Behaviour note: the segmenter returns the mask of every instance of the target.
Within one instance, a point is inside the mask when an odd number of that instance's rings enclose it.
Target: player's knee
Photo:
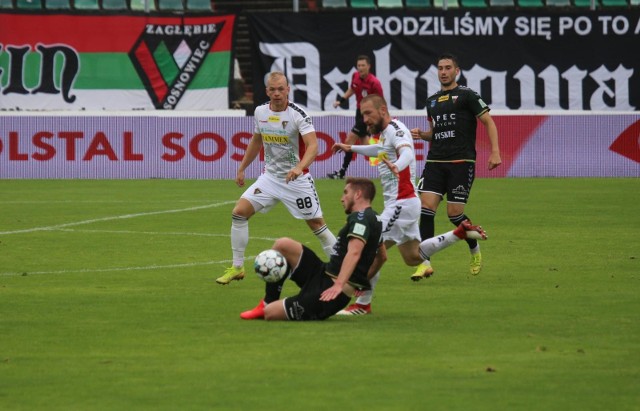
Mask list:
[[[282,253],[284,251],[287,249],[293,240],[289,238],[285,237],[283,237],[278,239],[273,243],[272,249],[276,250]]]
[[[272,249],[280,252],[284,256],[287,261],[289,266],[291,270],[299,260],[302,254],[303,250],[302,245],[298,242],[292,239],[286,237],[282,237],[275,241],[272,247]]]
[[[419,198],[420,198],[421,206],[422,209],[429,209],[435,214],[439,204],[439,199],[440,198],[431,196],[427,193],[420,193]]]
[[[245,198],[240,198],[234,207],[232,211],[232,216],[236,216],[241,217],[248,220],[249,218],[259,210],[255,210],[253,204]]]
[[[264,312],[264,320],[268,321],[283,320],[287,319],[286,314],[284,310],[283,303],[282,305],[280,300],[279,302],[269,304],[265,307]]]
[[[264,320],[269,321],[273,321],[275,318],[272,312],[273,311],[266,308],[265,307],[264,314]]]
[[[236,206],[232,211],[232,217],[235,218],[241,218],[247,220],[250,218],[251,214],[245,209]]]

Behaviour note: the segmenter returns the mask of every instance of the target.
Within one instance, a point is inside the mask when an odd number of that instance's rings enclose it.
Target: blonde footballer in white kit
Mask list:
[[[428,260],[426,255],[421,255],[419,246],[421,241],[419,223],[421,204],[416,192],[415,180],[416,170],[416,162],[412,136],[408,128],[401,122],[390,117],[387,104],[383,97],[376,95],[369,95],[362,100],[360,110],[371,135],[380,133],[379,144],[369,145],[349,145],[337,142],[332,148],[333,152],[342,151],[350,151],[370,157],[378,157],[383,160],[378,166],[384,199],[384,209],[381,215],[383,223],[383,239],[387,249],[397,244],[399,251],[407,265],[416,266]],[[369,314],[372,294],[380,273],[377,273],[371,280],[372,290],[361,295],[356,302],[338,314]]]
[[[273,72],[268,75],[266,91],[270,101],[256,108],[254,115],[255,123],[254,133],[238,169],[235,183],[242,188],[245,183],[245,170],[256,158],[264,146],[265,165],[263,174],[244,192],[232,211],[231,242],[233,257],[232,266],[226,269],[224,274],[215,280],[220,284],[228,284],[234,280],[244,279],[244,257],[249,238],[248,220],[257,212],[266,213],[279,202],[283,203],[293,217],[304,220],[319,240],[325,253],[329,256],[336,239],[325,223],[314,181],[308,169],[316,157],[318,149],[316,135],[312,120],[303,109],[288,100],[290,89],[286,76],[280,72]]]

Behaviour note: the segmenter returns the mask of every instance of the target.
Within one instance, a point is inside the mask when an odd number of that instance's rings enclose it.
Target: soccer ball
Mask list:
[[[259,278],[260,278],[267,282],[272,283],[280,281],[286,275],[288,266],[286,259],[280,252],[272,249],[264,250],[256,256],[254,263],[254,269]]]

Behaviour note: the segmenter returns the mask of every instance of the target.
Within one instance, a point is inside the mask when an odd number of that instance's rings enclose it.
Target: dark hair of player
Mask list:
[[[366,178],[352,177],[347,177],[344,184],[351,184],[354,190],[357,191],[359,190],[362,191],[363,197],[371,202],[374,200],[376,193],[376,189],[374,183],[370,180]]]
[[[447,59],[451,60],[454,64],[454,67],[459,67],[459,63],[458,58],[454,55],[450,53],[443,53],[437,58],[436,65],[442,60]]]
[[[357,61],[364,60],[366,61],[368,65],[371,65],[370,58],[366,55],[361,55],[357,56]]]

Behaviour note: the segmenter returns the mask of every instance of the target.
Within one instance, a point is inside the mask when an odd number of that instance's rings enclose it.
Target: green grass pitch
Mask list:
[[[457,244],[434,257],[435,276],[418,284],[408,280],[412,270],[403,264],[397,250],[391,250],[374,299],[372,316],[336,318],[314,323],[271,323],[241,320],[238,313],[255,305],[263,294],[263,283],[251,273],[243,281],[220,287],[213,281],[230,262],[230,211],[242,191],[231,181],[199,181],[0,180],[0,410],[17,410],[605,410],[640,410],[640,179],[478,179],[466,214],[486,228],[490,239],[482,244],[485,267],[478,277],[468,275],[468,252],[464,243]],[[279,236],[293,236],[322,254],[318,243],[303,222],[292,219],[281,205],[268,214],[257,214],[250,222],[249,257],[268,247]],[[336,233],[345,220],[339,201],[343,181],[317,180],[328,226]],[[436,219],[436,232],[451,230],[443,204]],[[293,284],[286,285],[283,296],[297,292]],[[377,196],[374,207],[381,212],[381,195]]]

